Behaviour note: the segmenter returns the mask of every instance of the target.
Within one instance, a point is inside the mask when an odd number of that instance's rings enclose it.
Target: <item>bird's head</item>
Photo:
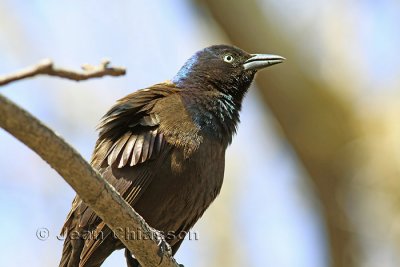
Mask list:
[[[283,62],[284,58],[280,56],[267,54],[250,54],[236,47],[227,45],[214,45],[197,52],[188,60],[173,79],[173,81],[178,87],[203,89],[205,88],[216,89],[222,92],[230,95],[234,95],[238,94],[242,95],[246,92],[252,81],[257,70]]]

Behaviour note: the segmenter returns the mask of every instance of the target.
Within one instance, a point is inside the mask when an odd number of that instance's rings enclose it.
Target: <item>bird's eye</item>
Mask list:
[[[234,61],[234,57],[232,55],[228,54],[224,56],[224,61],[228,63],[232,63]]]

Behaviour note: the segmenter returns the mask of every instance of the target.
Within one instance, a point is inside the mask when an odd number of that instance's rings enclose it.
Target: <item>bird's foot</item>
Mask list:
[[[156,241],[159,248],[158,255],[159,257],[160,255],[161,259],[160,264],[162,261],[164,256],[166,252],[167,253],[170,255],[172,255],[172,250],[170,246],[165,239],[165,237],[163,233],[162,232],[155,229],[154,230],[154,240]]]

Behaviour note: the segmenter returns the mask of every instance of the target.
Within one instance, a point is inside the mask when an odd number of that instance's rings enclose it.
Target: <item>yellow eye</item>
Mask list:
[[[234,61],[234,57],[230,54],[228,54],[224,56],[224,61],[228,63],[232,63]]]

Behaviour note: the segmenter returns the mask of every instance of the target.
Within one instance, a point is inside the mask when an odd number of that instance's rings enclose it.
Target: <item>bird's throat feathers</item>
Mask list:
[[[239,100],[230,95],[224,94],[218,91],[209,91],[189,90],[182,92],[181,95],[185,106],[193,121],[199,128],[202,133],[211,137],[217,138],[218,140],[227,145],[231,143],[233,135],[236,133],[236,129],[239,122],[239,112],[241,108],[241,103],[242,99]]]

